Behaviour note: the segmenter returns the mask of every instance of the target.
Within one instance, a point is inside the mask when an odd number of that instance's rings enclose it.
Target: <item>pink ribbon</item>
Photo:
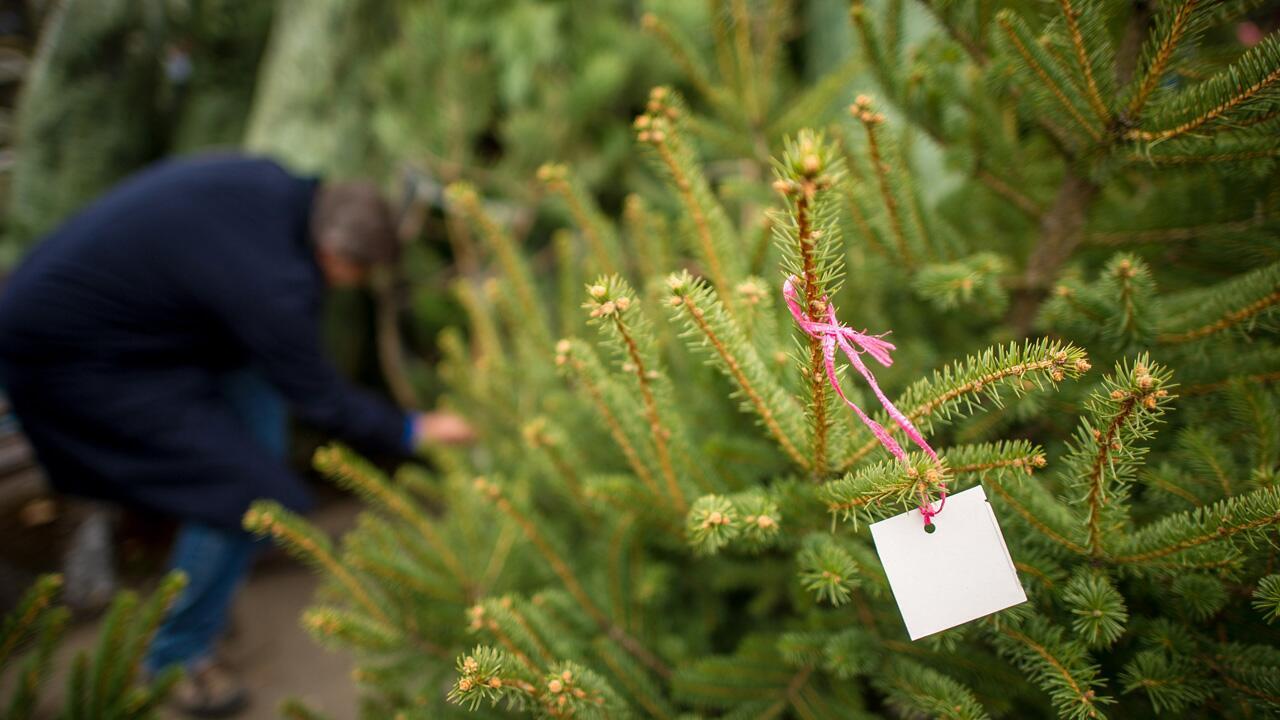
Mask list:
[[[907,464],[907,455],[901,446],[881,425],[871,418],[846,396],[836,374],[835,360],[837,346],[868,383],[885,410],[898,427],[924,452],[938,464],[938,456],[910,421],[883,393],[873,375],[860,356],[864,351],[885,367],[892,365],[891,351],[896,349],[894,345],[877,336],[855,331],[839,322],[833,304],[824,296],[822,301],[827,317],[825,322],[811,319],[804,310],[795,287],[796,277],[791,275],[784,283],[783,292],[786,303],[797,325],[807,334],[821,341],[827,375],[830,383],[840,397],[857,415],[884,447],[903,463]],[[940,500],[936,509],[926,500],[921,503],[920,511],[927,527],[934,517],[942,511],[946,498],[945,484],[939,483]]]

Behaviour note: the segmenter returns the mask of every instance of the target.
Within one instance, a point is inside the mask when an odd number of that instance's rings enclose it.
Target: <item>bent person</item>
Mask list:
[[[248,572],[257,544],[239,525],[252,500],[269,497],[298,512],[311,504],[304,481],[285,464],[287,412],[369,452],[406,455],[423,442],[465,442],[471,431],[461,419],[443,413],[409,414],[347,383],[322,352],[320,306],[324,287],[362,285],[374,265],[395,261],[398,245],[389,208],[370,183],[327,183],[292,176],[269,160],[223,155],[163,163],[126,180],[43,240],[10,278],[0,297],[0,380],[54,487],[66,493],[109,500],[174,516],[181,522],[170,563],[188,576],[188,586],[157,633],[146,661],[150,673],[178,663],[189,671],[176,697],[188,712],[206,717],[236,713],[248,700],[240,684],[216,662],[213,651],[237,588]]]

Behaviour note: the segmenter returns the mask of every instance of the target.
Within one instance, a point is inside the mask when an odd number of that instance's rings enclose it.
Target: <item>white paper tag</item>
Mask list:
[[[873,524],[870,528],[874,543],[910,637],[913,641],[1021,603],[1027,599],[991,507],[981,486],[946,497],[944,510],[933,518],[935,532],[926,532],[919,508]]]

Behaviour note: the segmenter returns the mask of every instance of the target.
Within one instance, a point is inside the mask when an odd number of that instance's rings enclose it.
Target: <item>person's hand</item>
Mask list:
[[[433,411],[418,414],[414,419],[414,432],[415,446],[420,447],[430,444],[453,445],[462,445],[474,442],[475,434],[472,428],[461,416],[445,411]]]

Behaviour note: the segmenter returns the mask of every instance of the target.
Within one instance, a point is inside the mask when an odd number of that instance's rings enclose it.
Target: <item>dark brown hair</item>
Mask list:
[[[312,209],[311,232],[317,247],[333,252],[355,262],[367,265],[391,263],[398,258],[400,247],[390,208],[374,183],[367,181],[342,181],[323,184],[318,190]]]

